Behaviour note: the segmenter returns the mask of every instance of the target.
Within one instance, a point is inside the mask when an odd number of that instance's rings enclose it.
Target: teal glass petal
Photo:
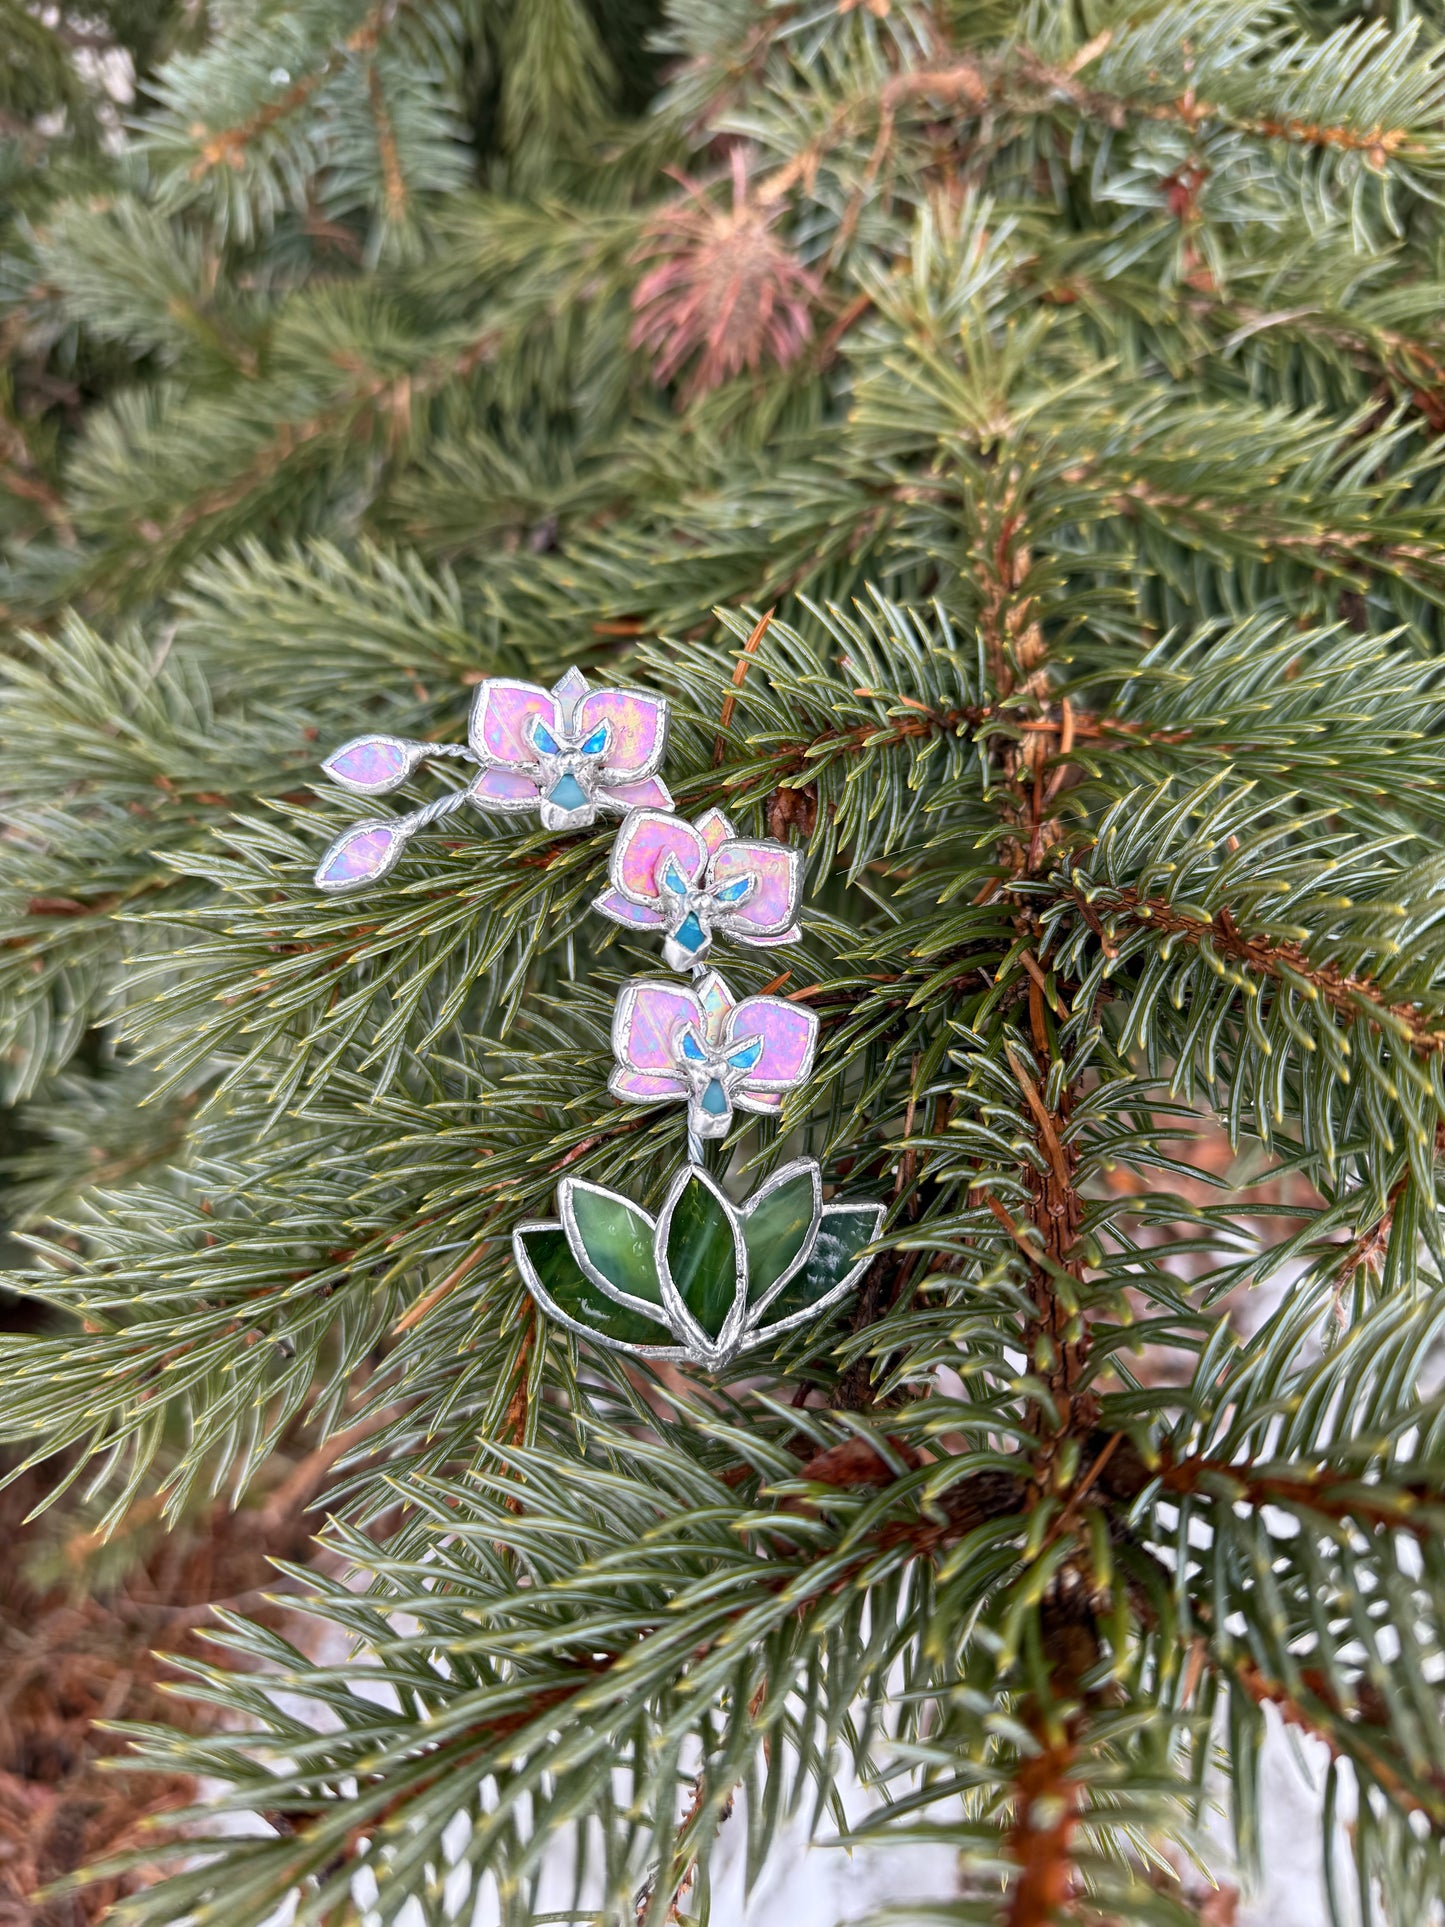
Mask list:
[[[563,1227],[547,1225],[518,1233],[540,1285],[559,1311],[603,1337],[624,1343],[667,1347],[675,1342],[667,1326],[609,1300],[583,1273],[573,1256]]]
[[[547,796],[547,800],[560,810],[571,811],[583,807],[587,802],[587,795],[574,775],[565,772],[552,787]]]
[[[689,952],[695,952],[702,948],[707,941],[707,936],[697,916],[692,912],[688,912],[673,935],[674,940],[680,947]]]
[[[727,1061],[730,1067],[744,1071],[753,1069],[761,1058],[764,1046],[764,1038],[754,1037],[738,1048],[728,1052]]]
[[[563,1215],[570,1237],[575,1226],[574,1256],[584,1259],[612,1286],[649,1303],[661,1304],[661,1291],[654,1252],[654,1224],[650,1217],[623,1195],[564,1181],[558,1192]]]
[[[801,1251],[813,1226],[819,1203],[815,1174],[808,1170],[773,1188],[757,1200],[743,1218],[743,1233],[748,1262],[750,1303],[755,1301],[781,1276]]]
[[[711,1116],[724,1116],[729,1108],[726,1090],[718,1079],[711,1078],[705,1088],[700,1101],[702,1111]]]
[[[805,1311],[837,1288],[859,1262],[862,1251],[878,1236],[884,1214],[881,1204],[828,1204],[823,1209],[818,1234],[809,1258],[767,1309],[760,1329],[763,1334],[782,1321]]]
[[[665,1257],[673,1281],[687,1309],[711,1338],[717,1336],[735,1301],[741,1254],[729,1213],[709,1185],[693,1172],[676,1200],[668,1228]]]

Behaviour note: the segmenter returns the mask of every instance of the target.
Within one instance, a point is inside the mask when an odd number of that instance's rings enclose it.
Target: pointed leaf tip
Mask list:
[[[327,777],[357,792],[378,794],[392,790],[405,780],[419,758],[419,747],[390,735],[371,735],[354,739],[336,751],[321,765]]]
[[[697,1166],[690,1166],[678,1178],[658,1220],[657,1239],[659,1270],[663,1266],[685,1309],[711,1340],[719,1336],[746,1283],[746,1260],[735,1209],[709,1176]]]
[[[660,1309],[663,1296],[654,1252],[654,1220],[623,1195],[579,1179],[565,1179],[558,1189],[558,1205],[572,1253],[582,1271],[605,1290],[609,1287]]]
[[[611,1348],[651,1355],[677,1356],[671,1333],[662,1322],[609,1298],[582,1270],[571,1248],[565,1228],[557,1223],[522,1225],[513,1235],[513,1249],[523,1281],[544,1312],[575,1332]]]
[[[748,1298],[752,1306],[802,1261],[815,1235],[822,1204],[819,1166],[810,1160],[782,1169],[742,1207],[741,1216],[749,1270]]]
[[[865,1202],[835,1202],[823,1206],[817,1234],[808,1257],[770,1303],[756,1332],[760,1341],[807,1322],[843,1298],[859,1284],[870,1261],[862,1255],[880,1234],[886,1209],[882,1204]]]
[[[342,834],[329,848],[315,872],[315,884],[323,890],[342,890],[376,880],[392,867],[406,838],[395,824],[371,822],[356,825]]]

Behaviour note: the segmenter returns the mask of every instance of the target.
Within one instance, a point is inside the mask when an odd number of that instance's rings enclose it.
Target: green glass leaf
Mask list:
[[[687,1308],[709,1337],[716,1337],[735,1301],[739,1253],[730,1212],[723,1200],[701,1173],[691,1170],[673,1206],[667,1229],[665,1258],[673,1281]]]
[[[816,1166],[812,1166],[763,1192],[743,1210],[743,1236],[748,1258],[749,1302],[755,1302],[786,1270],[802,1249],[812,1228],[820,1203]]]
[[[768,1308],[761,1327],[764,1333],[783,1321],[808,1310],[841,1285],[880,1230],[885,1208],[877,1203],[843,1204],[824,1205],[817,1238],[808,1259]]]
[[[675,1341],[666,1326],[613,1302],[582,1272],[570,1248],[565,1230],[560,1224],[527,1228],[517,1234],[538,1282],[559,1311],[603,1337],[627,1343],[670,1347]]]
[[[661,1304],[661,1290],[654,1251],[655,1225],[650,1217],[626,1197],[579,1181],[564,1181],[559,1188],[559,1202],[564,1224],[575,1228],[574,1255],[584,1260],[612,1286],[653,1304]]]

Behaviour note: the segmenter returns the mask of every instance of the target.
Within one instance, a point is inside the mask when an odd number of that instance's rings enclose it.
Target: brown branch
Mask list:
[[[1069,775],[1075,746],[1102,730],[1099,720],[1051,702],[1046,642],[1028,583],[1030,568],[1025,506],[1018,481],[1010,478],[974,550],[981,597],[978,626],[1001,727],[990,738],[987,751],[1000,779],[992,791],[1001,817],[998,846],[1003,865],[1016,878],[1039,874],[1063,831],[1049,807]],[[1030,1361],[1047,1385],[1056,1416],[1047,1418],[1041,1402],[1035,1408],[1041,1443],[1034,1468],[1038,1487],[1051,1483],[1053,1456],[1063,1435],[1093,1426],[1098,1402],[1083,1391],[1089,1336],[1074,1292],[1060,1292],[1060,1280],[1070,1276],[1082,1287],[1084,1271],[1079,1244],[1085,1212],[1077,1181],[1078,1157],[1067,1136],[1074,1091],[1066,1075],[1054,1108],[1042,1097],[1057,1055],[1049,1033],[1041,986],[1026,969],[1034,1064],[1006,1046],[1007,1061],[1030,1114],[1044,1169],[1023,1158],[1020,1172],[1029,1196],[1029,1228],[1017,1226],[997,1199],[984,1198],[1029,1261],[1028,1293],[1034,1310],[1024,1335]],[[1016,924],[1021,932],[1035,929],[1034,911],[1020,900]]]
[[[398,1336],[414,1328],[468,1276],[485,1255],[496,1239],[489,1237],[482,1238],[441,1281],[413,1303],[392,1328],[393,1336]]]
[[[515,1384],[508,1405],[504,1425],[505,1434],[514,1445],[525,1441],[529,1411],[529,1370],[531,1354],[536,1334],[536,1305],[529,1293],[523,1306],[524,1330],[517,1361]]]
[[[1073,1849],[1082,1807],[1082,1787],[1069,1775],[1078,1753],[1073,1737],[1067,1737],[1021,1761],[1014,1776],[1014,1818],[1007,1837],[1006,1852],[1020,1870],[1009,1894],[1004,1927],[1055,1927],[1075,1890],[1075,1869]]]
[[[989,114],[1043,115],[1065,108],[1121,130],[1133,119],[1177,124],[1194,131],[1214,124],[1267,141],[1364,154],[1372,167],[1382,172],[1395,155],[1411,153],[1409,130],[1374,124],[1365,129],[1341,123],[1239,116],[1219,104],[1197,98],[1190,87],[1172,99],[1144,101],[1086,85],[1079,77],[1078,64],[1052,65],[1027,47],[1015,47],[990,60],[956,56],[934,66],[896,74],[873,91],[838,105],[824,127],[763,184],[756,197],[765,205],[772,205],[798,187],[810,193],[826,154],[875,121],[876,133],[864,174],[865,185],[878,172],[895,135],[897,118],[908,108],[920,109],[933,121],[952,110],[956,116],[981,118]],[[1103,46],[1097,38],[1084,52],[1094,59]]]
[[[737,700],[736,692],[742,688],[750,660],[757,650],[773,619],[775,608],[769,608],[762,616],[746,640],[732,676],[732,690],[724,700],[719,717],[719,733],[714,746],[713,762],[715,767],[722,763],[725,752],[725,736],[731,724]]]
[[[198,180],[222,164],[238,171],[244,164],[248,148],[261,136],[303,107],[354,55],[374,53],[384,33],[395,20],[408,0],[380,0],[357,29],[337,46],[313,69],[244,121],[215,131],[200,124],[191,131],[197,136],[208,135],[190,170],[191,179]]]
[[[388,217],[396,223],[405,218],[409,198],[407,186],[400,162],[392,120],[386,102],[378,67],[374,60],[369,63],[367,73],[368,99],[376,131],[378,151],[382,169]]]
[[[1404,1042],[1417,1054],[1432,1055],[1445,1051],[1445,1030],[1440,1019],[1427,1017],[1415,1003],[1391,1002],[1372,979],[1344,971],[1334,963],[1315,964],[1296,941],[1242,933],[1227,905],[1208,918],[1181,911],[1162,897],[1144,896],[1131,888],[1094,892],[1091,903],[1078,886],[1069,886],[1067,893],[1099,936],[1105,932],[1101,915],[1195,944],[1207,944],[1218,954],[1237,962],[1254,974],[1315,997],[1350,1021],[1358,1019]]]
[[[1445,1495],[1422,1480],[1404,1481],[1372,1499],[1369,1486],[1326,1466],[1295,1471],[1256,1471],[1248,1464],[1196,1456],[1161,1464],[1157,1475],[1163,1490],[1182,1495],[1202,1494],[1218,1503],[1246,1503],[1258,1507],[1275,1506],[1298,1507],[1339,1522],[1348,1522],[1368,1530],[1403,1531],[1425,1542],[1439,1538]],[[1225,1485],[1227,1501],[1210,1486]],[[1418,1516],[1421,1507],[1428,1509],[1428,1517]]]
[[[1322,1742],[1335,1760],[1343,1757],[1364,1768],[1375,1782],[1403,1811],[1425,1817],[1437,1832],[1445,1828],[1445,1774],[1433,1768],[1423,1778],[1437,1797],[1433,1800],[1420,1796],[1408,1784],[1397,1765],[1382,1757],[1367,1734],[1373,1726],[1388,1734],[1390,1722],[1388,1709],[1378,1691],[1366,1682],[1359,1682],[1353,1706],[1343,1705],[1323,1670],[1309,1667],[1300,1669],[1300,1685],[1337,1721],[1349,1728],[1350,1746],[1340,1743],[1339,1728],[1314,1714],[1284,1683],[1272,1678],[1247,1656],[1226,1661],[1211,1653],[1208,1660],[1223,1678],[1233,1681],[1258,1705],[1274,1704],[1283,1720]]]

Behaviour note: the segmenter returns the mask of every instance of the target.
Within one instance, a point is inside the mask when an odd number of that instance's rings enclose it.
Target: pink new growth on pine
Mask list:
[[[745,368],[757,369],[765,353],[783,368],[796,358],[812,335],[811,305],[818,292],[814,278],[771,228],[780,211],[749,200],[743,151],[735,147],[732,157],[734,197],[731,211],[719,210],[693,183],[685,182],[688,197],[664,210],[654,222],[642,258],[658,261],[634,289],[632,345],[650,352],[656,381],[666,384],[695,353],[699,357],[687,385],[690,395],[712,390]]]

